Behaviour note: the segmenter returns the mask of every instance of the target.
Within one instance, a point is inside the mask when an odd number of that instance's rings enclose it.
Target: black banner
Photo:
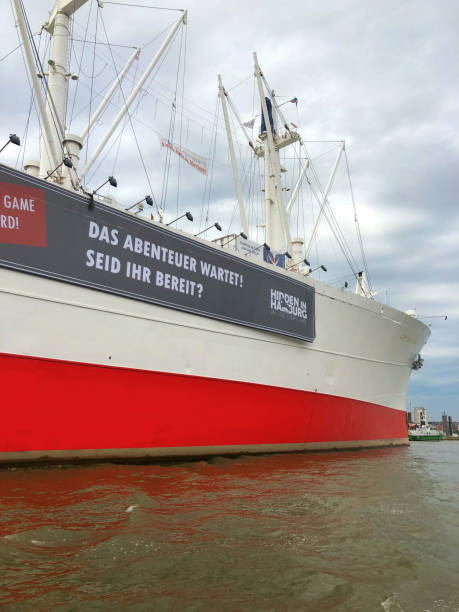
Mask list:
[[[88,210],[88,198],[0,165],[0,265],[200,315],[312,341],[315,336],[315,294],[313,288],[282,273],[267,269],[249,260],[245,261],[229,253],[111,207],[96,202],[92,210]]]

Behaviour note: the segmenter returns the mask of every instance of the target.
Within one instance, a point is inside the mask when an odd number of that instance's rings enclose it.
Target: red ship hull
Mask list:
[[[353,399],[265,385],[184,375],[87,364],[39,358],[0,354],[0,367],[2,387],[3,426],[0,432],[0,461],[79,458],[201,455],[232,452],[255,452],[331,448],[348,448],[371,445],[408,444],[404,413],[398,410]]]

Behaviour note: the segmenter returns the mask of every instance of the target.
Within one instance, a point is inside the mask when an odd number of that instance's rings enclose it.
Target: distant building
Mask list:
[[[448,434],[448,417],[445,411],[442,414],[442,428],[443,432],[446,436],[451,434]]]
[[[407,413],[407,423],[412,423],[412,413],[413,412],[409,411]]]
[[[417,425],[422,426],[426,426],[428,425],[427,416],[427,412],[425,408],[423,407],[415,407],[414,410],[414,421]]]
[[[448,435],[451,436],[453,435],[453,428],[452,417],[450,416],[448,416]]]

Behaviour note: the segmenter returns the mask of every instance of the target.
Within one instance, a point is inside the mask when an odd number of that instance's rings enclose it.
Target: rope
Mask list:
[[[24,168],[25,153],[27,142],[28,133],[30,120],[32,109],[34,105],[34,95],[33,90],[31,93],[28,113],[27,117],[26,124],[23,136],[22,143],[23,146],[21,147],[17,157],[15,166],[17,170],[19,166],[21,168]],[[22,148],[22,157],[21,164],[19,164],[19,160],[21,152]]]
[[[218,121],[219,107],[218,95],[216,101],[211,136],[210,148],[208,158],[210,162],[204,186],[203,195],[201,206],[199,229],[200,231],[202,228],[204,211],[206,203],[206,197],[208,191],[208,200],[210,200],[210,196],[212,185],[214,161],[215,157],[216,139],[216,134]],[[206,217],[208,217],[208,212],[209,206],[208,204],[207,209]]]
[[[31,82],[26,60],[24,54],[23,44],[21,41],[17,48],[21,48],[21,54],[23,62],[25,68],[26,76],[31,94],[31,100],[37,113],[38,122],[39,126],[40,138],[41,136],[40,128],[41,128],[39,111],[36,106],[33,94],[34,90]],[[11,10],[13,14],[13,18],[16,22],[15,12],[13,7],[12,0],[10,0],[10,4]],[[16,28],[18,40],[20,40],[19,30]],[[16,166],[17,168],[18,159],[16,162]],[[24,149],[26,147],[20,147]]]
[[[356,277],[355,276],[355,275],[351,273],[350,274],[348,273],[349,274],[344,274],[336,277],[330,280],[327,280],[327,284],[330,284],[339,283],[348,279]]]
[[[23,43],[22,42],[13,49],[1,58],[0,59],[0,63],[4,60],[21,47],[22,47]]]
[[[188,118],[195,124],[202,128],[210,132],[212,130],[208,126],[213,120],[213,113],[195,102],[184,97],[183,99],[185,103],[199,109],[210,116],[209,119],[200,115],[195,111],[189,108],[184,111],[184,115]],[[146,92],[156,101],[158,101],[169,109],[173,98],[166,95],[161,92],[157,91],[153,94],[151,91]],[[142,47],[142,51],[150,44],[160,37],[165,31],[171,29],[168,27]],[[154,85],[172,93],[173,95],[173,90],[156,80]],[[107,56],[101,53],[96,53],[100,59],[107,59]],[[207,125],[204,125],[195,119],[194,119],[189,115],[193,115],[202,121]],[[132,82],[132,77],[126,75],[125,80]],[[113,53],[119,58],[125,61],[123,57],[118,53]],[[226,135],[221,131],[220,136],[226,138]],[[160,100],[160,96],[164,97],[166,101]],[[160,69],[156,69],[156,73]]]
[[[183,122],[183,98],[185,86],[186,55],[187,37],[187,29],[186,27],[182,29],[182,39],[183,37],[183,31],[185,40],[184,45],[183,63],[182,80],[182,101],[180,115],[180,128],[179,145],[181,150],[182,144]],[[177,185],[176,214],[177,218],[179,215],[179,206],[180,184],[180,172],[182,164],[182,160],[180,156],[178,160]],[[180,55],[179,57],[179,64],[180,62]]]
[[[116,152],[111,174],[114,176],[118,161],[119,152],[124,132],[129,120],[127,114],[123,120],[123,124],[117,133],[113,141],[113,145],[111,148],[107,148],[105,152],[93,170],[89,173],[88,178],[89,182],[95,176],[99,169],[105,162],[106,159],[116,145]],[[134,109],[131,114],[131,118],[135,119],[135,116],[139,109],[143,96],[139,95]],[[135,78],[139,67],[137,62],[134,78]],[[110,192],[110,187],[108,187],[108,188]],[[154,199],[154,194],[152,194],[152,195]]]
[[[155,108],[157,107],[158,101],[170,108],[171,99],[167,99],[167,103],[153,96],[151,92],[145,86],[141,91],[142,94],[151,96],[155,102]],[[158,73],[170,50],[170,45],[156,68],[150,77],[149,82],[151,82]],[[112,58],[111,58],[104,54],[96,52],[97,57],[102,60],[108,60],[112,62],[115,55],[125,63],[125,58],[118,53],[114,52]],[[111,84],[113,80],[109,80],[94,96],[96,98],[103,96],[105,91]],[[165,32],[171,28],[167,27],[161,32],[142,47],[142,51],[150,44],[160,37]],[[88,103],[82,107],[82,109],[72,118],[75,119],[78,117],[88,108]],[[146,128],[153,130],[156,134],[161,135],[157,131],[152,128],[138,119],[135,120]],[[132,85],[135,81],[132,78],[130,74],[127,74],[124,80],[130,82]],[[110,99],[109,104],[119,109],[119,107]],[[107,46],[109,45],[97,40],[97,44],[103,44]],[[81,83],[84,88],[86,86],[79,79],[77,85]],[[198,123],[192,119],[190,119],[194,123]],[[88,44],[92,42],[87,40]],[[78,22],[74,22],[78,25]]]
[[[213,113],[183,96],[183,110],[178,107],[182,105],[177,105],[177,110],[182,110],[185,118],[202,129],[212,133],[212,128],[209,126],[213,120]],[[147,90],[147,94],[154,100],[155,106],[159,102],[169,109],[173,98],[157,90],[153,93]],[[209,119],[204,117],[189,107],[190,106],[196,107],[212,117]],[[155,86],[174,93],[171,89],[159,82],[155,78]],[[155,40],[161,36],[161,33],[154,38],[141,48],[143,50]],[[100,59],[106,60],[108,56],[102,53],[95,52]],[[132,78],[128,73],[124,80],[132,83]],[[165,58],[165,56],[161,61],[160,65],[155,70],[155,74],[157,74]],[[221,138],[227,138],[223,131],[218,133]],[[114,55],[125,61],[124,57],[115,52]],[[96,96],[102,93],[108,85],[102,88]],[[80,111],[72,118],[74,119],[80,115],[82,111]],[[144,123],[140,123],[151,130],[152,128]],[[113,106],[113,100],[108,103]],[[165,28],[162,33],[167,30],[171,28]],[[84,105],[83,110],[87,108],[87,105]],[[166,52],[169,53],[170,46]],[[185,108],[185,103],[188,107],[189,108]]]
[[[242,174],[242,181],[240,181],[241,193],[247,185],[249,193],[250,192],[251,178],[250,170],[246,170],[247,164],[247,154],[244,160],[242,150],[242,146],[240,141],[236,140],[236,143],[239,156],[240,164],[243,170],[238,174]],[[230,124],[231,124],[230,128],[233,135],[235,132],[235,119],[233,113],[229,113]],[[249,165],[251,165],[252,157],[251,150],[244,142],[244,149],[245,153],[250,152]],[[234,210],[229,227],[228,233],[229,233],[236,210],[238,210],[238,202],[237,199]]]
[[[105,43],[101,41],[88,41],[80,39],[74,38],[72,36],[72,42],[81,42],[87,44],[92,44],[96,45],[109,46],[108,43]],[[111,43],[113,47],[118,47],[123,48],[134,49],[137,47],[134,45],[127,45]]]
[[[172,11],[176,11],[183,12],[182,9],[165,7],[153,6],[137,4],[128,3],[111,1],[104,0],[104,4],[110,4],[123,6],[130,7],[144,8],[151,9],[163,10]]]
[[[73,22],[72,18],[69,18],[68,36],[67,41],[67,45],[68,67],[68,72],[70,72],[70,67],[72,63],[73,59],[72,55],[73,53],[73,44],[72,40],[73,36]],[[66,106],[66,118],[67,116],[68,105],[69,97],[69,93],[67,93]]]
[[[116,169],[119,153],[123,133],[127,124],[127,115],[124,118],[122,129],[120,133],[117,137],[118,141],[116,151],[115,158],[112,169],[112,175],[114,175]],[[136,79],[139,66],[139,62],[136,62],[136,67],[134,75],[134,79]],[[138,112],[137,111],[140,105],[140,95],[137,103],[137,107],[134,112]]]
[[[81,72],[81,68],[85,47],[91,13],[93,4],[91,2],[85,31],[83,44],[81,52],[80,61],[78,65],[77,73],[79,74]],[[69,126],[71,126],[74,116],[74,110],[80,81],[78,78],[73,99],[72,107],[69,122]],[[74,17],[72,19],[72,36],[73,34],[74,25],[77,23]],[[72,38],[72,46],[73,44],[73,36]]]
[[[231,87],[227,89],[228,92],[236,88],[242,84],[253,78],[253,74],[250,75],[250,76],[240,81]]]
[[[142,120],[136,117],[133,112],[132,116],[132,120],[140,126],[152,132],[159,137],[164,135],[150,125],[146,123]],[[111,83],[111,81],[105,85],[97,92],[94,95],[95,98],[99,98]],[[230,168],[232,166],[225,162],[216,159],[215,163],[222,166]],[[74,120],[81,115],[88,107],[88,103],[74,116]],[[122,107],[110,99],[109,104],[118,110]],[[142,93],[144,97],[148,95],[149,92],[142,90]],[[201,125],[197,123],[190,119],[191,122],[201,127]],[[83,84],[82,82],[82,86],[89,90],[89,87]],[[212,132],[212,128],[205,128],[210,132]],[[149,78],[154,79],[154,74]],[[218,137],[222,137],[219,133]]]
[[[17,169],[19,165],[19,160],[22,153],[22,161],[20,166],[22,169],[24,165],[25,153],[27,143],[27,139],[30,120],[32,108],[34,105],[34,91],[32,86],[31,91],[29,106],[25,128],[21,143],[23,145],[19,149],[18,154],[16,159],[15,168]],[[41,37],[40,40],[38,50],[40,52],[41,41]]]
[[[363,264],[368,284],[371,292],[372,286],[370,278],[364,246],[357,214],[357,210],[354,195],[350,172],[347,154],[344,150],[345,155],[346,165],[349,184],[353,206],[354,215],[354,219],[360,247]]]
[[[175,22],[175,20],[169,24],[160,32],[152,39],[142,47],[142,50],[145,50],[148,46],[154,42],[159,38],[166,32],[170,30],[172,26]]]
[[[357,265],[355,260],[335,216],[327,197],[324,201],[323,197],[324,193],[321,186],[317,173],[313,164],[310,164],[310,169],[314,176],[314,179],[318,188],[322,195],[323,207],[323,212],[326,219],[353,273],[356,273]],[[315,188],[311,182],[311,188],[318,202],[320,201]],[[311,239],[312,240],[317,230],[318,224],[315,227],[315,232]],[[305,150],[307,154],[306,146],[304,147]],[[309,254],[306,251],[306,256]]]
[[[175,129],[175,123],[177,110],[176,107],[177,94],[180,70],[180,64],[183,40],[183,28],[181,34],[179,52],[179,61],[177,65],[175,84],[174,98],[171,105],[171,112],[169,125],[168,138],[169,142],[173,144]],[[166,147],[166,156],[163,176],[163,180],[161,196],[161,207],[165,212],[166,208],[166,202],[171,161],[171,156],[172,152],[170,148]],[[180,157],[178,163],[180,166]]]
[[[39,112],[36,106],[35,96],[33,87],[31,85],[30,90],[30,94],[31,92],[29,107],[26,124],[22,140],[22,146],[19,151],[16,161],[16,168],[20,167],[23,168],[24,166],[25,154],[27,146],[27,140],[30,122],[32,107],[34,107],[37,114],[38,119],[40,121]],[[43,52],[43,56],[46,55],[49,44],[49,39],[46,44]],[[38,48],[38,53],[40,51],[42,39],[40,36]],[[19,167],[19,159],[22,152],[22,161]]]
[[[145,163],[140,147],[136,132],[134,127],[129,109],[126,109],[126,114],[129,119],[129,121],[131,128],[136,144],[140,158],[145,174],[149,187],[151,195],[155,203],[157,209],[158,211],[158,205],[156,201],[151,183]],[[116,74],[118,74],[109,39],[107,33],[102,13],[101,14],[101,20],[105,36],[107,41],[111,56],[113,64]],[[123,89],[121,81],[119,87],[123,97],[124,103],[126,105],[126,98]]]
[[[80,68],[80,73],[87,78],[91,80],[91,92],[93,85],[93,81],[99,78],[104,72],[108,65],[107,62],[96,75],[94,73],[90,75],[86,74],[82,68]]]
[[[90,90],[90,98],[88,114],[88,124],[90,120],[92,112],[93,88],[94,80],[95,58],[95,54],[96,46],[94,45],[93,49],[92,68],[92,72]],[[99,5],[96,11],[96,20],[94,37],[94,41],[96,41],[97,37],[98,23],[100,10]],[[90,136],[90,133],[88,133],[86,142],[85,153],[85,163],[87,162],[88,156]],[[82,73],[81,65],[80,70]]]

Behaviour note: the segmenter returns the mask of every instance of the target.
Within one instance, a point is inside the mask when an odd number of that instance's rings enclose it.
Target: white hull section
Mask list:
[[[149,304],[135,300],[7,269],[0,268],[0,353],[38,357],[77,362],[263,384],[360,400],[405,411],[405,397],[412,364],[430,334],[426,326],[410,316],[387,306],[309,279],[308,283],[316,287],[316,339],[312,343]]]

